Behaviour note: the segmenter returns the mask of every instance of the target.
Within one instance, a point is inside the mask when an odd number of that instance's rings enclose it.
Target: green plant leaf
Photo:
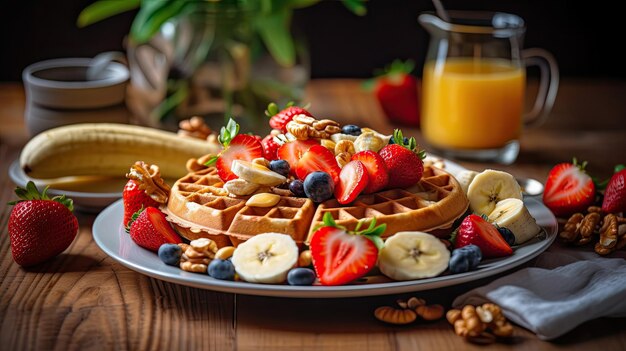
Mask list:
[[[127,11],[139,8],[142,0],[101,0],[93,3],[82,10],[77,19],[77,27],[82,28],[102,20]]]
[[[348,9],[355,14],[359,16],[363,16],[367,13],[367,9],[364,3],[364,1],[360,0],[342,0],[343,5]]]
[[[288,9],[284,8],[278,11],[272,12],[266,15],[260,16],[256,19],[255,24],[260,36],[270,53],[277,63],[285,67],[292,67],[295,63],[295,57],[296,53],[293,38],[290,32],[290,23],[291,13]]]
[[[188,12],[197,7],[199,3],[195,1],[163,0],[143,0],[139,11],[132,24],[130,33],[132,40],[138,43],[144,43],[151,39],[160,29],[163,24],[169,20]]]

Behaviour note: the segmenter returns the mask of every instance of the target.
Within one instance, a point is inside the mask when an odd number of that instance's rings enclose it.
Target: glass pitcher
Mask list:
[[[543,49],[523,49],[524,22],[519,16],[503,13],[473,12],[458,12],[450,11],[451,21],[446,21],[432,14],[421,14],[418,20],[431,36],[423,73],[423,87],[421,127],[424,138],[430,145],[432,151],[447,157],[509,164],[515,161],[519,152],[519,139],[524,126],[541,124],[547,117],[553,105],[558,89],[558,67],[552,55]],[[539,65],[541,76],[538,94],[532,110],[524,114],[524,97],[526,89],[526,67],[530,65]]]

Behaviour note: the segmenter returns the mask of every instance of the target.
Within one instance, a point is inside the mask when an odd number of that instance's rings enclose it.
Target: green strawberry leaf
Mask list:
[[[8,205],[14,205],[20,202],[34,200],[49,200],[61,203],[65,206],[72,212],[74,207],[73,206],[73,200],[68,198],[64,195],[56,196],[51,199],[47,193],[49,186],[46,186],[42,192],[40,192],[33,181],[29,181],[25,188],[20,187],[16,187],[15,192],[19,199],[14,201],[8,202]]]
[[[614,166],[614,173],[617,173],[626,168],[626,165],[622,164],[621,164]]]
[[[208,161],[204,163],[205,166],[209,166],[209,167],[214,165],[219,158],[219,155],[214,155],[216,156],[212,156]]]
[[[223,126],[220,130],[220,135],[218,136],[218,140],[225,150],[227,148],[234,137],[238,134],[240,127],[231,117],[226,126]]]
[[[278,106],[276,103],[272,102],[270,102],[265,112],[265,115],[270,118],[277,114],[278,114],[279,110]]]
[[[62,204],[67,207],[70,211],[71,212],[73,212],[74,207],[73,204],[73,200],[71,199],[66,197],[66,195],[59,195],[61,196],[56,196],[51,199],[53,201],[58,202]]]

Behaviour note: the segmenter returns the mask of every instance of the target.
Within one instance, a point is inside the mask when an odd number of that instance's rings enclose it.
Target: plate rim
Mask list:
[[[557,235],[558,225],[554,216],[539,200],[525,197],[524,201],[534,205],[528,207],[533,209],[537,206],[550,223],[544,226],[547,235],[545,239],[530,245],[538,245],[534,250],[517,257],[513,256],[489,262],[479,270],[458,274],[438,276],[431,278],[417,280],[353,285],[329,286],[308,286],[302,287],[286,285],[249,283],[240,281],[228,281],[218,280],[203,274],[185,272],[176,267],[168,266],[161,262],[156,254],[142,248],[133,243],[130,238],[125,238],[138,250],[142,250],[149,255],[153,255],[154,266],[147,266],[138,261],[123,257],[105,242],[106,232],[114,231],[117,237],[109,240],[116,240],[119,246],[122,242],[123,230],[119,220],[112,220],[123,215],[123,200],[119,200],[110,205],[97,216],[93,224],[92,233],[94,240],[100,249],[115,261],[130,269],[153,278],[187,286],[209,290],[222,292],[261,296],[297,298],[337,298],[387,295],[434,289],[461,284],[495,275],[514,268],[533,259],[550,247]]]

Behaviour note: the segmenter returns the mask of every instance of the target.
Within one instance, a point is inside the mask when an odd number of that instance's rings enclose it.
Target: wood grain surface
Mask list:
[[[49,262],[27,269],[19,267],[11,258],[7,224],[11,207],[3,205],[13,198],[13,185],[7,175],[8,167],[28,139],[23,122],[24,95],[20,84],[4,83],[0,85],[0,200],[1,206],[0,219],[0,350],[372,350],[562,350],[626,350],[626,319],[599,319],[584,324],[559,339],[549,342],[539,340],[533,333],[518,327],[512,341],[484,347],[468,344],[454,334],[446,321],[419,323],[401,327],[384,325],[373,318],[373,310],[378,306],[391,304],[410,295],[399,295],[344,299],[297,299],[260,297],[219,293],[177,285],[150,278],[121,266],[104,254],[93,241],[91,230],[95,215],[78,213],[80,233],[67,251]],[[590,161],[590,172],[608,177],[614,164],[626,161],[626,82],[606,81],[564,81],[549,122],[540,128],[526,131],[522,139],[522,151],[515,165],[498,167],[520,176],[529,176],[544,181],[551,165],[576,157]],[[387,123],[372,96],[359,88],[361,82],[352,80],[318,80],[310,83],[306,93],[315,115],[389,131],[394,127]],[[461,285],[413,294],[448,307],[457,295],[494,280],[497,276]],[[462,162],[465,167],[478,170],[494,165]]]

